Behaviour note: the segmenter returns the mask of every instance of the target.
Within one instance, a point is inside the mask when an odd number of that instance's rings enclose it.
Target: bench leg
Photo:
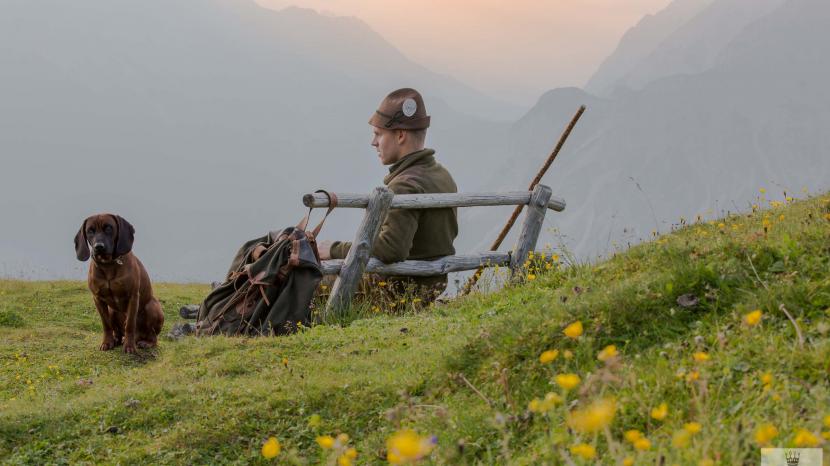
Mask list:
[[[528,259],[529,253],[535,249],[543,224],[547,208],[552,192],[549,187],[542,185],[537,185],[531,195],[521,232],[511,257],[511,270],[514,281],[522,278],[525,269],[524,265]]]
[[[324,318],[339,317],[350,305],[353,297],[358,287],[370,257],[373,246],[388,212],[394,193],[385,187],[377,187],[371,194],[363,219],[337,278],[334,284],[326,306]]]

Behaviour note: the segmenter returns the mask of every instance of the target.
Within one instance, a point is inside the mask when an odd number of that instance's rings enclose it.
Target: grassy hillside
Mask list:
[[[291,337],[267,339],[216,338],[163,341],[158,349],[135,356],[98,351],[100,325],[84,283],[0,281],[0,462],[9,463],[229,464],[233,463],[332,464],[347,447],[356,447],[356,464],[385,463],[389,435],[411,428],[426,440],[397,444],[427,451],[434,435],[437,443],[425,462],[435,464],[759,464],[761,445],[825,447],[825,465],[830,459],[830,223],[830,195],[709,222],[695,222],[595,265],[558,266],[548,258],[535,258],[537,269],[527,284],[484,296],[473,296],[417,314],[375,316],[353,320],[346,326],[317,326]],[[178,305],[199,300],[208,290],[205,286],[157,284],[155,289],[167,312],[166,331],[175,320]],[[272,436],[280,440],[281,452],[271,461],[262,456],[263,441]],[[320,449],[318,436],[348,434],[335,443],[336,452]]]

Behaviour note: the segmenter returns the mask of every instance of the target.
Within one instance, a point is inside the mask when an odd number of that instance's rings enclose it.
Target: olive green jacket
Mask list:
[[[389,211],[373,248],[372,255],[386,264],[406,260],[431,260],[456,253],[453,244],[458,232],[457,213],[455,208],[417,210],[413,209],[393,209]],[[450,173],[435,160],[433,149],[423,149],[407,155],[390,167],[390,172],[383,181],[394,194],[442,193],[457,193],[457,187]],[[352,243],[337,241],[331,245],[331,257],[335,259],[344,259]]]

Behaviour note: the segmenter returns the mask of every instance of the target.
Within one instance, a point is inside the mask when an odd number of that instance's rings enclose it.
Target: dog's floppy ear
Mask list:
[[[76,254],[77,259],[82,262],[87,261],[90,257],[90,252],[88,243],[86,235],[86,218],[82,224],[74,239]]]
[[[135,229],[131,224],[119,215],[114,215],[115,219],[117,223],[118,229],[114,254],[116,256],[121,256],[130,252],[133,246]]]

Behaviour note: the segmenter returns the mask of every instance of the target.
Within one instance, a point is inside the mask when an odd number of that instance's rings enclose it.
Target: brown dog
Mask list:
[[[136,347],[147,348],[155,346],[165,318],[160,303],[154,296],[148,274],[139,259],[131,252],[134,239],[134,227],[120,216],[109,214],[99,214],[86,219],[75,237],[75,247],[78,260],[85,261],[90,258],[90,245],[92,249],[92,261],[89,269],[88,284],[103,325],[104,335],[100,350],[109,350],[123,343],[125,353],[136,353]]]

